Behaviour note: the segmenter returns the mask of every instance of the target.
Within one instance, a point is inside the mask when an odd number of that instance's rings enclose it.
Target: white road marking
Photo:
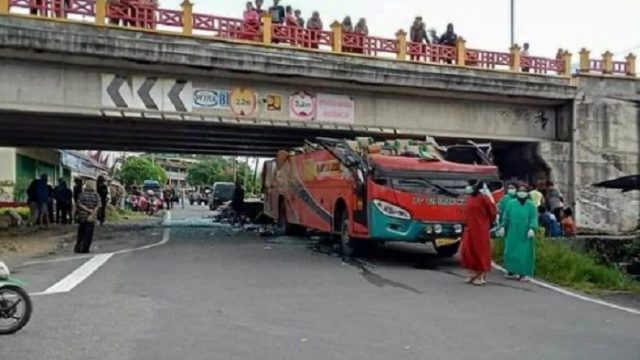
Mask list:
[[[163,223],[167,223],[171,221],[172,215],[170,210],[168,210],[165,212],[164,219]]]
[[[121,250],[109,253],[103,253],[106,254],[120,254],[138,251],[145,250],[166,244],[169,240],[169,229],[164,229],[162,239],[160,242],[139,247],[135,248]],[[80,255],[76,256],[66,257],[47,260],[39,260],[26,262],[21,265],[26,266],[42,264],[55,263],[60,262],[73,261],[81,259],[91,258],[96,255]]]
[[[70,274],[47,289],[42,292],[29,294],[32,296],[39,296],[57,294],[69,292],[89,277],[110,259],[112,256],[121,254],[130,253],[138,251],[146,250],[163,245],[169,242],[170,238],[170,229],[164,229],[162,240],[157,243],[135,248],[127,249],[109,253],[95,255],[89,260]],[[59,259],[55,259],[59,261],[75,260],[83,258],[84,257],[78,257]]]
[[[529,282],[539,286],[583,301],[592,303],[622,311],[624,311],[636,315],[640,315],[640,310],[621,306],[602,300],[596,299],[576,293],[547,283],[536,279],[530,278]],[[496,269],[506,274],[506,269],[496,263],[492,263],[492,266]]]
[[[65,293],[70,291],[90,276],[111,258],[114,254],[103,254],[99,255],[96,255],[82,265],[67,276],[41,293],[33,294],[31,295],[48,295],[52,294]]]

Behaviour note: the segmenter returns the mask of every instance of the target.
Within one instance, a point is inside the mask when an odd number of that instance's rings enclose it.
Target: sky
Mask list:
[[[592,58],[599,58],[604,51],[609,50],[615,54],[615,58],[622,60],[630,51],[640,53],[640,0],[516,0],[516,43],[530,42],[530,56],[554,57],[558,48],[569,49],[575,56],[583,46],[592,51]],[[467,47],[498,51],[507,51],[510,45],[510,0],[443,0],[435,1],[413,0],[282,0],[282,5],[289,5],[302,11],[303,17],[308,18],[312,11],[318,10],[326,28],[333,20],[340,20],[349,14],[355,23],[360,16],[366,18],[371,35],[390,38],[401,28],[407,31],[416,15],[422,15],[428,28],[435,28],[439,34],[443,32],[448,22],[454,23],[457,33],[467,39]],[[246,2],[241,0],[191,0],[194,4],[194,12],[241,18]],[[182,0],[160,0],[161,7],[177,9]],[[270,5],[272,0],[265,0],[265,5]]]

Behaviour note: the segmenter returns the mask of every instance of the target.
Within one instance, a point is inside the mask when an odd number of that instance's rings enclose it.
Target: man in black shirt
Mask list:
[[[272,22],[275,24],[280,24],[284,23],[285,19],[285,9],[284,7],[280,5],[280,0],[273,0],[273,6],[269,8],[269,12],[271,13],[272,17]]]
[[[98,219],[101,225],[103,225],[105,221],[106,215],[107,199],[109,191],[104,176],[99,176],[97,182],[97,192],[100,198],[101,204],[98,214]]]
[[[447,30],[441,37],[439,41],[440,45],[454,46],[457,40],[457,36],[454,30],[453,24],[449,23],[447,26]]]

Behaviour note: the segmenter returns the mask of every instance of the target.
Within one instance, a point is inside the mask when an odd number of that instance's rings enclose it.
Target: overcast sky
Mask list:
[[[530,42],[531,46],[530,55],[553,57],[558,48],[568,48],[574,55],[583,47],[590,48],[594,58],[609,48],[619,60],[630,51],[640,53],[640,0],[516,0],[516,43]],[[448,22],[454,22],[457,33],[467,39],[467,46],[491,50],[506,50],[509,46],[509,0],[438,0],[434,1],[414,0],[282,0],[282,5],[290,5],[301,10],[306,19],[313,10],[319,10],[326,28],[334,20],[351,15],[355,23],[359,17],[366,17],[371,35],[391,38],[400,27],[407,30],[416,14],[422,15],[429,28],[434,27],[440,34]],[[246,2],[241,0],[191,0],[195,5],[194,12],[217,14],[232,17],[241,17]],[[162,7],[178,8],[182,0],[160,0]],[[265,5],[270,5],[272,0],[265,0]]]

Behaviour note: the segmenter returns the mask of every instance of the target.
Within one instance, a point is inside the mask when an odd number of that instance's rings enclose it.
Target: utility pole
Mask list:
[[[510,0],[510,27],[511,41],[511,45],[512,47],[515,43],[515,0]]]

